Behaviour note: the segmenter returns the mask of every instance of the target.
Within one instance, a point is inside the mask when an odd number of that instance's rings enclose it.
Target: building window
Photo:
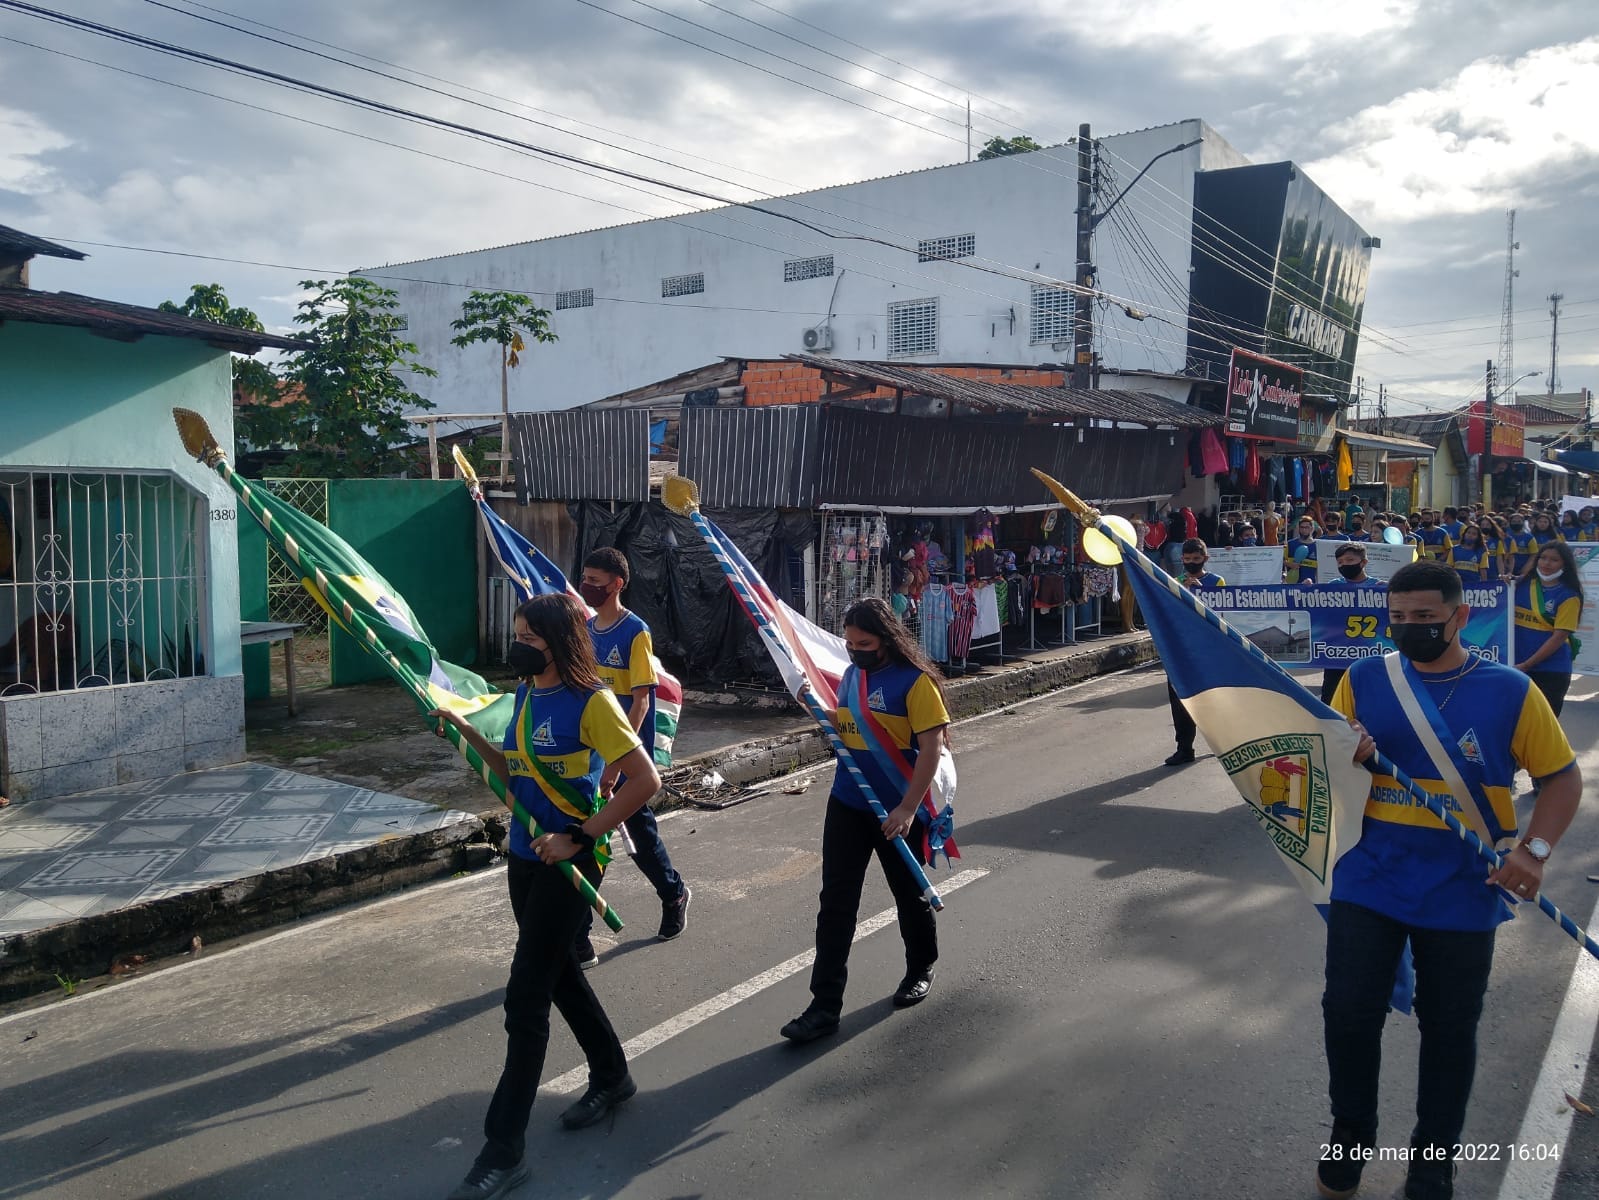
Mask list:
[[[938,298],[931,298],[891,303],[887,309],[888,353],[890,357],[898,357],[936,353],[938,348]]]
[[[1076,296],[1074,290],[1062,287],[1036,284],[1031,287],[1030,343],[1036,345],[1070,340],[1073,336]]]
[[[691,274],[663,277],[661,285],[661,294],[663,298],[675,297],[702,293],[706,290],[703,271]]]
[[[576,290],[560,291],[556,293],[554,306],[556,311],[571,309],[594,307],[594,288],[585,288]]]
[[[206,674],[202,632],[204,595],[202,500],[168,474],[0,470],[0,696],[60,691],[82,687],[167,680]]]
[[[834,273],[834,260],[832,255],[828,255],[794,260],[789,260],[784,263],[784,282],[788,283],[817,278],[833,277]]]
[[[972,257],[975,253],[975,234],[965,234],[922,240],[918,244],[919,262],[925,262]]]

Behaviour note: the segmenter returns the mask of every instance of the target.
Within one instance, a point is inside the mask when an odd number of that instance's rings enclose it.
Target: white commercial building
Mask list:
[[[1064,146],[1032,153],[940,167],[742,205],[364,270],[397,290],[422,360],[440,373],[417,388],[449,412],[499,409],[499,360],[490,346],[453,347],[450,327],[470,289],[522,291],[551,312],[557,343],[533,346],[509,381],[512,410],[562,409],[593,401],[729,357],[769,358],[806,350],[859,360],[1020,364],[1069,363],[1076,296],[1054,282],[1074,279],[1076,254],[1077,149]],[[1095,305],[1094,345],[1105,369],[1181,375],[1192,371],[1189,282],[1195,251],[1194,184],[1200,173],[1247,166],[1247,159],[1198,119],[1100,138],[1100,211],[1155,157],[1162,155],[1097,231],[1098,288],[1109,298]]]

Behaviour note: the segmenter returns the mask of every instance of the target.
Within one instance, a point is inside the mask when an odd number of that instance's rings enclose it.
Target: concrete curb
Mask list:
[[[0,941],[0,1004],[56,989],[58,975],[75,979],[104,975],[116,957],[135,953],[161,958],[189,952],[194,936],[211,944],[420,883],[489,865],[507,833],[508,813],[498,806],[450,826],[420,834],[398,837],[347,852],[13,936]],[[1158,657],[1147,633],[1108,637],[1051,660],[992,675],[952,681],[947,687],[952,713],[957,719],[989,712],[1108,673],[1154,661]],[[655,807],[664,812],[686,804],[671,792],[696,792],[699,779],[713,770],[737,788],[777,777],[831,756],[827,740],[818,728],[723,747],[683,760],[664,773],[667,790]]]

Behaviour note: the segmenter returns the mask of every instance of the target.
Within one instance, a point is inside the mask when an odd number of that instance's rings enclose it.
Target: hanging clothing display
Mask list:
[[[948,639],[947,660],[965,659],[969,653],[977,610],[975,589],[962,585],[953,585],[945,590],[952,608],[948,627]]]
[[[931,583],[926,589],[920,603],[921,629],[920,628],[922,647],[933,661],[944,663],[949,662],[949,632],[953,609],[949,594],[950,589],[943,584]]]
[[[971,632],[971,640],[980,640],[996,636],[1001,632],[1000,614],[996,587],[980,587],[975,590],[975,599],[976,613]]]

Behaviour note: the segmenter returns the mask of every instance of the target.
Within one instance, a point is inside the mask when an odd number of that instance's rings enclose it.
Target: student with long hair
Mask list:
[[[1559,717],[1570,684],[1574,651],[1572,640],[1581,618],[1585,598],[1572,549],[1564,540],[1551,540],[1537,553],[1533,573],[1517,582],[1515,597],[1515,655],[1517,668],[1528,674]]]
[[[1442,561],[1456,570],[1465,584],[1474,584],[1494,577],[1487,574],[1492,564],[1490,556],[1485,547],[1481,529],[1473,524],[1462,524],[1459,539],[1448,548]]]
[[[598,674],[584,609],[567,594],[538,595],[516,609],[509,662],[520,681],[513,720],[501,747],[492,745],[461,717],[439,709],[430,715],[455,725],[544,832],[535,840],[523,820],[512,818],[507,886],[518,932],[504,1003],[508,1053],[484,1123],[485,1143],[468,1175],[447,1200],[487,1200],[507,1194],[531,1176],[524,1159],[525,1135],[547,1049],[551,1005],[558,1008],[588,1060],[589,1084],[583,1096],[563,1112],[559,1121],[566,1130],[592,1126],[636,1092],[619,1039],[581,969],[575,949],[589,906],[556,865],[567,861],[598,887],[609,834],[652,798],[659,786],[658,773],[613,694]],[[602,807],[597,793],[601,771],[616,768],[625,779]]]
[[[843,691],[833,720],[854,766],[864,775],[889,816],[880,822],[844,764],[838,763],[828,800],[822,838],[822,881],[816,930],[816,954],[810,984],[812,1000],[803,1013],[783,1026],[781,1036],[801,1044],[837,1032],[848,972],[847,967],[868,862],[875,852],[894,897],[906,956],[906,974],[892,997],[896,1007],[910,1007],[925,999],[931,987],[938,950],[934,913],[890,839],[903,836],[918,861],[925,864],[925,816],[919,804],[931,785],[948,738],[949,717],[938,675],[919,643],[882,600],[874,597],[855,602],[844,614],[845,641],[853,667],[843,686],[858,685],[857,671],[865,675],[867,725],[877,725],[912,767],[909,781],[887,772],[868,743],[874,731],[860,728]]]
[[[1503,525],[1494,517],[1485,513],[1478,518],[1477,524],[1481,532],[1483,551],[1481,579],[1485,582],[1496,581],[1509,575],[1506,557],[1508,543]]]

